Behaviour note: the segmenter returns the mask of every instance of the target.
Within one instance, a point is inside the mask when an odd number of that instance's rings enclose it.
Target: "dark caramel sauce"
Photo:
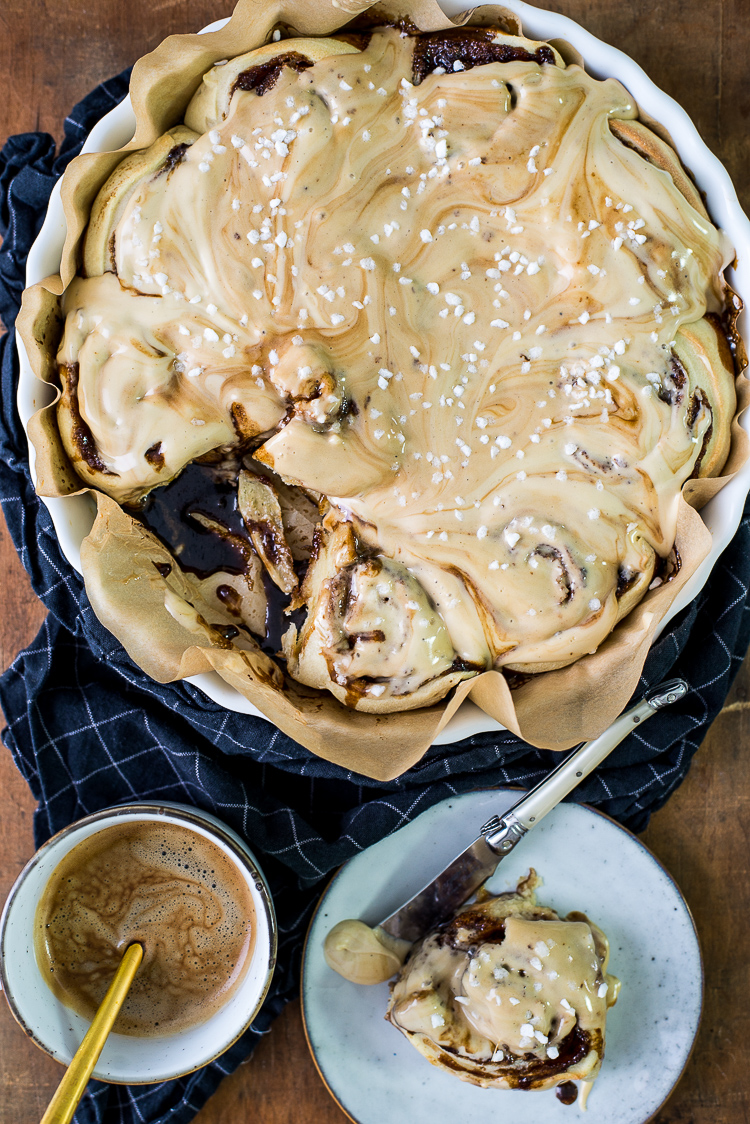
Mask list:
[[[511,691],[519,689],[528,683],[532,681],[536,673],[530,672],[520,672],[505,668],[501,668],[501,672],[506,680]]]
[[[216,587],[216,596],[230,613],[235,616],[241,617],[242,599],[238,591],[231,586],[223,584]]]
[[[239,575],[247,573],[254,551],[247,527],[237,506],[237,480],[217,465],[194,462],[187,466],[176,479],[161,487],[153,489],[131,513],[159,538],[175,558],[181,569],[202,580],[218,572]],[[266,653],[275,656],[280,652],[282,636],[292,621],[301,629],[307,610],[300,609],[288,614],[291,598],[277,588],[264,567],[262,577],[266,599],[265,635],[254,637]],[[241,616],[241,596],[231,585],[223,584],[216,588],[216,597],[233,616]],[[231,625],[211,625],[227,642],[239,635],[239,629]],[[205,527],[196,519],[196,515],[206,516],[215,524],[213,528]],[[295,562],[295,570],[301,578],[307,566],[307,562]],[[161,563],[156,566],[162,576],[168,576],[169,570],[163,572]]]
[[[172,148],[169,152],[158,174],[159,175],[165,174],[169,177],[176,167],[183,161],[186,151],[190,146],[186,143],[180,143]]]
[[[653,577],[660,578],[664,582],[672,580],[681,569],[682,563],[680,554],[675,545],[668,555],[664,558],[657,556]]]
[[[571,1105],[577,1100],[578,1088],[574,1082],[570,1081],[559,1084],[556,1089],[556,1096],[564,1105]]]
[[[292,621],[300,631],[308,614],[305,607],[288,612],[291,596],[282,592],[275,584],[264,568],[263,573],[264,588],[266,595],[266,610],[265,637],[259,642],[266,654],[277,655],[281,649],[281,639]],[[295,570],[301,578],[306,568],[306,563],[295,563]]]
[[[147,449],[144,455],[147,462],[155,467],[159,471],[165,467],[165,458],[162,443],[159,441],[152,445],[149,449]]]
[[[580,1063],[591,1049],[596,1047],[594,1036],[577,1024],[558,1044],[559,1054],[556,1059],[548,1058],[540,1059],[529,1053],[519,1060],[519,1074],[515,1087],[528,1090],[551,1076],[567,1072],[572,1067]],[[596,1032],[600,1040],[601,1035]]]
[[[118,475],[107,468],[101,459],[95,439],[89,426],[80,413],[78,394],[79,370],[78,363],[74,364],[65,364],[64,398],[73,418],[72,439],[79,454],[91,470],[107,476],[114,476]]]
[[[212,624],[210,627],[218,633],[228,643],[240,635],[240,631],[236,626],[225,624]]]
[[[548,46],[544,45],[531,52],[522,47],[506,43],[493,42],[495,32],[488,28],[468,27],[418,34],[415,38],[413,65],[413,81],[419,83],[439,66],[451,73],[455,62],[460,62],[466,71],[476,66],[497,62],[503,63],[515,61],[536,62],[540,64],[554,64],[554,51]]]
[[[287,67],[299,72],[314,65],[311,60],[297,52],[289,51],[266,62],[253,66],[239,74],[233,88],[245,91],[253,91],[260,97],[274,87],[283,68]]]
[[[143,945],[144,957],[114,1028],[119,1033],[136,1036],[169,1035],[205,1022],[231,997],[247,973],[255,937],[255,915],[250,889],[230,858],[214,842],[180,825],[147,821],[106,827],[73,848],[54,871],[36,910],[34,939],[39,969],[60,1001],[90,1020],[104,995],[126,948],[135,941]]]
[[[621,565],[618,569],[617,585],[616,590],[616,597],[621,598],[633,586],[640,576],[640,572],[628,570]]]
[[[440,1064],[461,1073],[490,1073],[503,1077],[511,1088],[529,1090],[541,1085],[551,1077],[565,1073],[573,1066],[579,1064],[591,1049],[601,1050],[601,1035],[598,1031],[592,1034],[582,1029],[576,1024],[569,1034],[559,1042],[559,1057],[541,1059],[530,1053],[518,1057],[508,1052],[506,1061],[489,1064],[478,1062],[461,1055],[450,1047],[440,1046]]]
[[[187,466],[176,479],[161,487],[153,489],[132,514],[160,539],[179,563],[181,568],[203,579],[218,571],[239,575],[247,572],[249,553],[252,549],[237,503],[236,484],[225,481],[213,466],[193,462]],[[224,534],[207,528],[194,518],[195,513],[205,516],[221,526]]]

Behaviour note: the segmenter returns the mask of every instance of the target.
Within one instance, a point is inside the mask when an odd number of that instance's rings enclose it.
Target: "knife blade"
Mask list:
[[[546,815],[607,757],[626,736],[655,713],[685,696],[689,688],[685,680],[675,679],[661,684],[647,694],[641,702],[617,718],[603,734],[575,749],[539,784],[525,794],[502,815],[492,817],[482,828],[479,837],[412,898],[376,926],[392,937],[412,943],[420,939],[440,922],[449,918],[494,872],[501,860],[509,854],[526,833]]]

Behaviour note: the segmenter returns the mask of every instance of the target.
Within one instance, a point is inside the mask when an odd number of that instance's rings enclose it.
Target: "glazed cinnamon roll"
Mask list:
[[[413,709],[440,700],[451,687],[478,670],[462,661],[453,646],[448,629],[420,582],[399,562],[375,553],[368,555],[360,551],[349,524],[324,522],[315,558],[307,573],[301,596],[309,611],[299,636],[293,624],[283,639],[290,674],[302,683],[330,690],[341,702],[369,713],[388,712],[400,704],[402,709]]]
[[[534,891],[539,882],[533,870],[514,892],[490,897],[468,907],[425,938],[412,952],[392,989],[386,1018],[434,1065],[470,1083],[486,1087],[537,1090],[559,1087],[566,1104],[575,1099],[579,1086],[586,1093],[599,1072],[604,1054],[607,1009],[615,1003],[621,984],[607,972],[609,946],[605,934],[579,912],[562,919],[553,909],[537,904]]]
[[[723,268],[733,255],[672,149],[639,122],[629,93],[614,80],[597,81],[548,45],[477,26],[428,34],[388,25],[340,38],[282,40],[211,68],[187,109],[185,123],[121,164],[94,202],[80,275],[63,294],[65,325],[58,358],[63,393],[57,416],[66,449],[81,478],[139,514],[196,462],[235,458],[233,522],[246,544],[255,586],[270,579],[288,613],[270,647],[301,684],[330,691],[347,707],[382,712],[436,703],[461,679],[492,667],[527,673],[557,669],[596,649],[647,591],[673,550],[679,492],[689,477],[719,475],[727,456],[735,403],[733,359],[723,325]],[[279,503],[283,492],[319,523],[315,550],[295,558]],[[227,523],[203,521],[205,534],[224,535]],[[240,597],[238,622],[256,632],[258,613],[246,620]]]

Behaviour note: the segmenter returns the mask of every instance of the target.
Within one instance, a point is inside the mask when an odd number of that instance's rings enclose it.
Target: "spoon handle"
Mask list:
[[[113,979],[80,1046],[76,1052],[51,1101],[41,1120],[41,1124],[69,1124],[81,1098],[109,1034],[125,1000],[143,955],[143,947],[136,943],[127,948]]]
[[[663,683],[647,694],[641,702],[620,716],[597,738],[586,743],[572,752],[539,784],[527,793],[501,816],[494,817],[483,826],[482,834],[490,847],[501,855],[507,854],[528,831],[554,808],[596,768],[629,733],[659,710],[684,697],[688,691],[688,684],[683,680],[677,679]]]

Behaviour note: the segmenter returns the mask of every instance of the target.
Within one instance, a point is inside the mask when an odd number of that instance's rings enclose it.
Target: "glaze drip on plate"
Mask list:
[[[679,491],[691,474],[717,475],[726,459],[734,404],[733,364],[721,323],[724,267],[733,252],[709,219],[673,153],[640,124],[629,94],[615,80],[596,81],[547,45],[478,28],[416,36],[388,26],[357,42],[289,39],[209,70],[180,127],[135,158],[94,206],[84,254],[85,273],[64,293],[65,331],[58,357],[64,389],[59,415],[65,445],[81,476],[122,503],[133,504],[207,453],[234,453],[320,502],[323,517],[296,606],[307,607],[307,620],[283,639],[288,668],[304,684],[326,688],[347,705],[376,712],[430,704],[462,679],[490,666],[525,672],[559,668],[594,650],[645,593],[674,543]]]

